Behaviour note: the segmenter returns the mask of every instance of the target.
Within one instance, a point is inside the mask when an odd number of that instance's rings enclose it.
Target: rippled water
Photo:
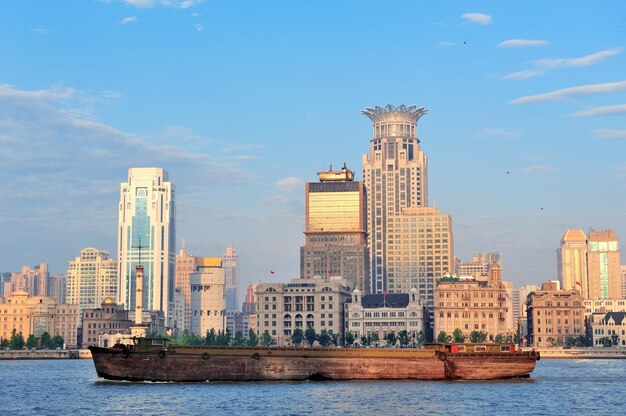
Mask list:
[[[361,382],[316,382],[208,383],[196,384],[108,382],[98,379],[91,360],[34,360],[30,361],[0,361],[0,415],[201,415],[303,415],[307,414],[326,415],[336,414],[347,415],[373,414],[386,416],[399,415],[437,415],[441,414],[476,415],[524,414],[535,415],[618,415],[626,413],[626,360],[540,360],[530,379],[482,382],[407,381]]]

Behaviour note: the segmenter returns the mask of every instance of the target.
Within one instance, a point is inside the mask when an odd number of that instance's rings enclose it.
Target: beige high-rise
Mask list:
[[[560,282],[562,290],[570,291],[574,290],[583,295],[587,299],[589,292],[587,270],[587,238],[585,234],[582,230],[567,230],[564,234],[561,241],[561,245],[557,252],[557,260],[558,278]]]
[[[175,286],[185,298],[182,306],[183,312],[183,321],[180,330],[181,331],[185,329],[190,330],[191,312],[191,294],[190,275],[196,271],[196,256],[187,252],[184,243],[182,248],[179,252],[176,257]]]
[[[620,299],[622,296],[622,284],[620,264],[619,239],[611,229],[601,231],[591,230],[588,239],[587,264],[588,270],[588,280],[589,292],[586,298],[593,299]]]
[[[363,173],[367,197],[368,227],[368,245],[370,249],[371,293],[382,293],[389,290],[396,290],[397,286],[388,286],[387,231],[386,227],[389,216],[400,214],[406,208],[428,206],[427,159],[419,144],[416,124],[420,117],[428,111],[424,108],[418,108],[414,105],[408,107],[404,105],[396,106],[388,105],[384,107],[367,108],[362,113],[372,120],[372,138],[370,142],[370,154],[363,154]],[[432,277],[425,274],[424,278]]]
[[[206,335],[206,332],[214,329],[216,332],[225,330],[225,313],[226,309],[225,292],[225,276],[221,258],[197,257],[197,272],[190,274],[191,297],[191,335]]]

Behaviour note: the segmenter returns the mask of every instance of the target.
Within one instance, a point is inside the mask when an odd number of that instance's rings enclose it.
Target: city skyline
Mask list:
[[[626,236],[626,219],[621,208],[626,204],[626,125],[624,121],[626,80],[620,69],[626,66],[623,44],[622,2],[610,2],[601,8],[581,2],[565,10],[557,4],[504,5],[492,2],[427,5],[400,3],[380,8],[379,3],[251,4],[243,11],[235,5],[201,2],[108,2],[63,6],[25,2],[0,6],[0,52],[10,64],[0,68],[0,191],[6,198],[0,217],[3,240],[0,247],[0,271],[19,271],[22,266],[48,262],[51,273],[65,272],[68,263],[84,247],[97,247],[115,254],[118,191],[129,167],[160,167],[166,169],[177,186],[177,252],[184,238],[193,253],[217,257],[231,241],[240,255],[242,288],[251,281],[288,280],[299,276],[299,247],[304,243],[304,182],[315,181],[314,172],[346,162],[362,181],[361,156],[368,151],[372,124],[359,113],[366,107],[413,104],[430,110],[418,123],[420,144],[429,159],[429,203],[452,217],[456,256],[468,261],[474,252],[499,251],[507,261],[502,276],[517,286],[557,278],[555,252],[565,229],[613,229],[618,237]],[[381,30],[379,20],[393,22],[390,30]],[[585,22],[587,36],[572,22]]]

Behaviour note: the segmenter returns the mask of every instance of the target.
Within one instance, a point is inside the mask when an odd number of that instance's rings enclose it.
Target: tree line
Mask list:
[[[32,334],[31,333],[25,341],[22,331],[16,332],[15,327],[12,332],[11,338],[7,339],[0,339],[0,348],[3,349],[20,350],[25,348],[30,349],[50,349],[63,348],[64,344],[64,338],[59,335],[51,336],[48,332],[44,332],[39,338]]]

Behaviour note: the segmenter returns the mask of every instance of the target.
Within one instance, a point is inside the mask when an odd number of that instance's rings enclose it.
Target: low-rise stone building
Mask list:
[[[623,347],[626,346],[626,312],[609,312],[607,313],[598,313],[591,315],[589,322],[591,327],[592,339],[592,345],[595,347],[609,346],[606,343],[607,339],[611,342],[613,346]]]
[[[129,312],[123,309],[122,305],[117,305],[113,298],[109,297],[102,302],[101,307],[95,308],[84,308],[82,315],[82,347],[85,348],[89,346],[101,346],[102,342],[101,339],[103,335],[120,334],[130,334],[130,327],[133,322],[129,318]]]
[[[277,345],[289,345],[294,330],[298,328],[304,331],[310,326],[319,334],[324,329],[330,334],[337,334],[339,346],[343,344],[344,322],[344,303],[350,296],[352,288],[349,282],[339,277],[331,277],[325,278],[317,276],[309,279],[294,279],[287,283],[259,283],[256,288],[256,332],[260,336],[265,332],[272,336]]]
[[[418,289],[414,288],[409,293],[379,294],[362,295],[361,291],[356,289],[352,292],[352,296],[345,304],[345,333],[351,332],[359,344],[361,337],[369,337],[375,332],[382,342],[389,333],[393,333],[397,336],[401,331],[406,330],[413,345],[416,341],[420,332],[424,333],[424,323],[425,303],[419,296]]]
[[[542,284],[542,289],[528,295],[527,304],[527,309],[529,338],[528,343],[537,347],[564,345],[567,337],[577,337],[585,334],[585,308],[582,295],[577,291],[565,291],[557,290],[556,283],[551,282]]]

